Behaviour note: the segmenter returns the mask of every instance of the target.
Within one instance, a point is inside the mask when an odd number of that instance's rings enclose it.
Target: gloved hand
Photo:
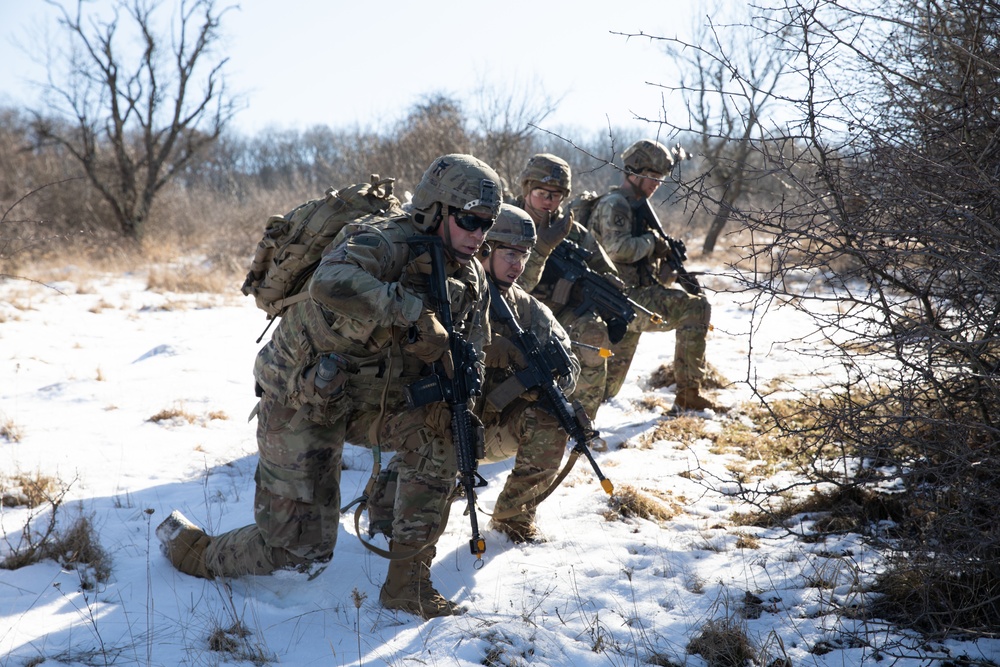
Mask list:
[[[661,237],[659,235],[651,234],[654,245],[653,256],[658,259],[662,259],[669,256],[671,252],[669,244]]]
[[[561,217],[550,221],[547,227],[538,226],[535,251],[547,257],[552,251],[568,234],[571,228],[572,218],[571,214],[567,213]]]
[[[417,320],[410,327],[408,334],[408,343],[403,347],[405,351],[415,356],[422,361],[429,364],[439,360],[446,354],[450,355],[448,332],[432,310],[425,309]]]
[[[491,368],[506,368],[512,365],[520,369],[527,366],[527,361],[524,355],[510,339],[502,336],[494,336],[489,345],[484,348],[486,358],[485,365]]]
[[[426,252],[412,259],[405,267],[399,281],[402,286],[417,294],[425,294],[429,292],[429,283],[433,265],[430,253]]]

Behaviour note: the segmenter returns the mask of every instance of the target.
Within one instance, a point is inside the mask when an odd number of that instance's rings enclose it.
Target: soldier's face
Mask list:
[[[459,225],[454,214],[448,214],[448,225],[440,225],[437,232],[442,238],[446,245],[450,246],[456,259],[463,264],[471,260],[476,254],[484,241],[486,230],[490,225],[490,218],[483,216],[474,216],[483,221],[477,226],[468,224],[468,216],[475,214],[464,213],[465,220]],[[467,228],[471,226],[475,227],[471,230]]]
[[[534,209],[550,213],[557,210],[563,198],[563,191],[541,187],[535,187],[530,190],[528,196],[528,205]]]
[[[634,185],[639,194],[645,198],[649,198],[653,195],[660,185],[665,175],[647,170],[632,176]]]
[[[497,245],[486,259],[480,256],[480,260],[488,274],[492,275],[499,284],[509,285],[514,283],[524,271],[530,253],[529,249],[516,246],[507,246]]]

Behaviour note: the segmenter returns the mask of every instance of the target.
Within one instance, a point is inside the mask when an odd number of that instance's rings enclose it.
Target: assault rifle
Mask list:
[[[448,334],[453,367],[450,377],[444,368],[438,368],[436,373],[410,384],[406,389],[407,400],[412,408],[444,400],[451,408],[451,427],[460,482],[467,500],[472,532],[470,551],[480,560],[485,550],[485,541],[480,533],[475,504],[476,500],[475,489],[486,485],[486,481],[477,471],[478,459],[484,458],[483,428],[468,408],[469,398],[481,394],[481,381],[477,366],[478,356],[474,346],[455,330],[445,272],[445,261],[442,238],[435,236],[414,236],[407,240],[417,255],[429,252],[432,262],[429,290],[432,308]]]
[[[667,244],[670,251],[663,261],[676,273],[678,282],[684,290],[693,295],[701,294],[701,287],[695,275],[689,273],[683,265],[687,258],[685,243],[681,240],[675,239],[666,234],[662,225],[648,198],[643,198],[632,204],[637,221],[643,226],[658,236]]]
[[[489,280],[491,295],[491,313],[494,318],[506,324],[513,333],[512,341],[525,356],[527,367],[515,373],[526,390],[538,389],[548,408],[557,419],[561,426],[574,441],[573,451],[584,454],[593,468],[603,488],[610,496],[613,492],[614,486],[602,473],[591,453],[588,444],[600,434],[592,426],[584,410],[579,404],[571,405],[555,379],[571,372],[570,362],[567,353],[556,340],[550,339],[543,347],[534,333],[523,329],[517,321],[510,307],[493,281]]]
[[[625,335],[628,325],[636,316],[637,309],[649,316],[654,323],[662,322],[662,317],[630,299],[621,287],[617,286],[607,277],[598,273],[589,267],[587,262],[593,254],[568,239],[562,241],[552,252],[546,261],[542,279],[557,285],[562,281],[571,286],[578,286],[582,302],[573,310],[578,316],[588,311],[593,311],[606,322],[611,343],[618,343]]]

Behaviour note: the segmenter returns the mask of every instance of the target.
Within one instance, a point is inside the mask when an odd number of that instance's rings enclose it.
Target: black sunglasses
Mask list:
[[[462,213],[458,211],[453,211],[452,215],[454,216],[456,224],[462,229],[469,232],[474,232],[481,229],[485,232],[489,230],[494,225],[494,220],[487,218],[482,218],[470,213]]]

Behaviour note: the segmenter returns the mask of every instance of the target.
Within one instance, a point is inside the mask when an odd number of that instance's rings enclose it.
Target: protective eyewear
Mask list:
[[[563,198],[563,193],[558,191],[553,191],[542,188],[536,188],[531,191],[531,194],[545,201],[561,201]]]
[[[483,218],[470,213],[461,213],[455,212],[453,214],[456,224],[462,229],[468,232],[474,232],[480,229],[485,232],[493,226],[494,220],[487,218]]]
[[[511,265],[526,265],[528,259],[530,255],[530,251],[514,248],[507,246],[498,246],[494,253],[503,261]]]

